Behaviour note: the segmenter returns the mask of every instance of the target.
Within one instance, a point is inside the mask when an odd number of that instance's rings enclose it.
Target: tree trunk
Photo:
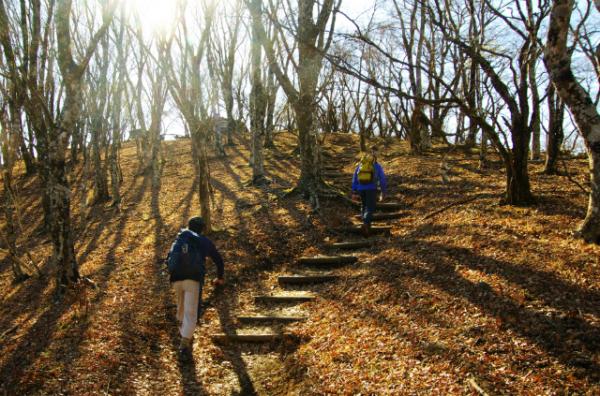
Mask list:
[[[554,175],[557,174],[557,163],[564,137],[564,130],[563,126],[565,105],[557,96],[553,85],[550,85],[548,95],[548,108],[549,112],[548,117],[549,121],[548,126],[548,130],[546,142],[546,156],[545,165],[543,173],[550,175]]]
[[[103,124],[100,119],[96,119],[92,124],[92,129],[91,133],[92,139],[92,157],[94,177],[94,204],[108,201],[109,197],[108,188],[108,183],[105,168],[102,164],[101,155],[102,149],[100,141],[100,135],[105,132],[101,130],[101,125]]]
[[[479,170],[483,170],[483,169],[487,168],[487,138],[483,132],[482,131],[481,137],[479,155],[479,162],[478,166]]]
[[[439,106],[434,106],[432,110],[431,125],[431,137],[437,139],[443,143],[447,143],[447,139],[445,134],[443,130],[443,124],[444,120],[441,116],[441,112]]]
[[[0,140],[2,159],[3,160],[2,169],[4,203],[3,207],[5,216],[5,227],[2,233],[3,241],[6,245],[8,252],[8,257],[11,263],[11,267],[14,277],[16,283],[24,280],[28,277],[24,270],[21,266],[16,254],[17,229],[15,225],[15,210],[16,208],[15,195],[12,182],[12,173],[15,157],[14,153],[13,140],[9,134],[22,132],[7,128],[8,124],[5,114],[4,108],[0,105]]]
[[[264,147],[269,148],[274,148],[274,123],[275,107],[278,88],[275,82],[275,77],[273,72],[269,71],[268,75],[267,94],[266,113],[265,124],[265,140]]]
[[[26,175],[31,175],[35,173],[35,164],[32,156],[25,142],[24,137],[24,132],[20,112],[18,112],[12,116],[11,115],[13,129],[13,133],[15,133],[18,140],[18,144],[20,149],[21,156],[24,162],[25,166]]]
[[[264,181],[264,166],[263,149],[265,138],[265,131],[264,124],[266,105],[266,97],[262,80],[261,71],[261,67],[262,51],[260,39],[260,25],[262,21],[261,15],[262,11],[262,0],[252,0],[251,7],[252,22],[251,69],[252,86],[250,102],[251,131],[252,135],[252,167],[253,175],[252,180],[253,184],[258,184]]]
[[[567,45],[567,40],[571,16],[573,9],[574,0],[555,0],[552,8],[545,52],[545,63],[552,80],[560,97],[569,108],[572,114],[578,129],[584,139],[588,155],[591,189],[586,216],[578,232],[585,241],[593,243],[600,243],[600,115],[590,96],[577,81],[571,69],[571,55]],[[600,12],[600,2],[596,1],[596,6]]]
[[[510,158],[510,162],[506,168],[507,174],[507,180],[506,203],[512,205],[527,205],[531,204],[535,201],[530,189],[530,185],[528,171],[528,162],[529,144],[531,132],[526,125],[519,120],[513,123],[513,129],[511,134],[513,147]],[[513,114],[513,119],[517,117]]]
[[[50,230],[53,243],[53,254],[52,261],[56,267],[56,274],[59,291],[65,287],[78,281],[79,275],[74,248],[70,215],[70,190],[66,175],[64,156],[64,152],[59,149],[61,145],[50,143],[50,148],[46,171],[48,178],[46,189],[49,200],[50,211],[52,220]],[[60,131],[54,131],[50,137],[57,136],[62,132]]]
[[[422,135],[421,130],[423,127],[421,110],[419,105],[414,105],[416,106],[411,117],[411,121],[410,126],[408,132],[408,138],[410,146],[410,152],[413,154],[420,154],[422,151]]]
[[[342,103],[341,104],[341,132],[346,133],[350,132],[349,117],[346,102],[345,96],[342,91],[341,99]]]
[[[34,172],[37,170],[35,167],[36,166],[35,159],[36,158],[34,150],[35,144],[34,134],[34,130],[32,126],[28,125],[27,131],[28,133],[29,147],[28,145],[29,157],[32,159],[34,167]]]
[[[79,159],[78,155],[79,153],[79,135],[82,133],[78,124],[74,129],[71,136],[71,140],[70,155],[71,165],[73,166],[78,163]]]
[[[301,158],[301,173],[298,185],[302,190],[310,192],[315,192],[318,185],[319,177],[318,170],[319,168],[316,163],[316,141],[313,130],[314,114],[312,107],[312,97],[306,95],[301,98],[296,106],[295,111],[299,136],[299,142]]]
[[[532,113],[531,128],[532,132],[531,153],[531,159],[536,161],[541,158],[540,137],[541,124],[540,105],[540,99],[536,77],[536,59],[532,59],[528,69],[529,87],[532,93]]]
[[[109,162],[111,179],[112,205],[119,205],[121,201],[120,191],[120,187],[122,182],[122,176],[119,161],[120,135],[120,131],[117,126],[113,127],[112,140],[112,144],[110,149]]]
[[[122,174],[120,166],[120,161],[119,152],[121,145],[121,101],[122,91],[121,89],[124,85],[122,76],[121,75],[114,103],[113,114],[111,143],[109,156],[108,160],[109,164],[111,180],[111,187],[112,205],[117,206],[120,204],[121,200],[120,189],[122,181]]]
[[[236,125],[233,112],[233,95],[234,94],[230,93],[225,96],[225,105],[227,120],[227,146],[234,146],[233,137],[233,132],[235,129]]]
[[[197,165],[197,177],[199,188],[199,202],[201,210],[201,215],[206,223],[206,231],[209,232],[212,230],[212,225],[210,201],[211,197],[210,178],[210,174],[208,166],[208,161],[206,153],[206,148],[207,144],[206,139],[206,133],[205,129],[208,125],[197,125],[192,132],[192,136],[194,148],[193,153],[196,157],[194,159]]]
[[[456,128],[455,139],[454,144],[457,144],[464,143],[465,139],[464,135],[465,127],[465,116],[463,112],[459,112],[457,119]]]
[[[360,149],[362,152],[366,152],[367,151],[366,136],[366,130],[363,124],[362,128],[360,125],[359,128],[359,143]],[[359,122],[359,125],[363,123],[361,122]],[[361,119],[359,116],[359,120]]]
[[[479,66],[472,60],[470,68],[470,75],[468,85],[468,94],[466,99],[469,104],[470,108],[477,109],[477,94],[479,78]],[[478,129],[478,124],[471,119],[469,121],[469,126],[466,138],[465,139],[465,148],[470,149],[475,146]]]
[[[11,135],[15,141],[10,143],[19,146],[20,153],[25,165],[27,175],[31,175],[35,173],[35,164],[33,160],[33,155],[29,150],[25,142],[22,116],[23,102],[23,92],[17,92],[17,90],[23,90],[26,88],[12,83],[12,91],[7,101],[9,110]]]

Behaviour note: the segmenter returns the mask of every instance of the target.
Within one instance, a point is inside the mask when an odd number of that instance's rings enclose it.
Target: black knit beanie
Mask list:
[[[197,216],[189,219],[188,224],[188,229],[198,234],[201,234],[204,230],[205,226],[205,222],[202,217]]]

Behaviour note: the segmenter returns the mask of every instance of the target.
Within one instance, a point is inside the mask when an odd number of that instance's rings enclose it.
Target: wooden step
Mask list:
[[[402,203],[394,202],[380,202],[376,204],[376,210],[385,211],[393,211],[403,209],[407,206],[406,205]]]
[[[326,173],[321,173],[324,178],[331,179],[348,178],[348,179],[352,178],[348,175],[341,173],[333,173],[328,172]]]
[[[278,322],[289,323],[299,321],[303,321],[307,319],[306,317],[298,316],[276,315],[262,315],[256,314],[258,315],[243,315],[237,316],[237,320],[242,323],[255,323],[274,322]]]
[[[259,295],[254,297],[255,302],[302,302],[314,300],[316,297],[316,295],[312,293],[280,293],[276,294],[264,295]]]
[[[361,248],[370,247],[374,245],[374,241],[373,241],[366,239],[365,240],[359,241],[350,241],[334,243],[328,245],[328,247],[336,249],[357,249]]]
[[[406,205],[401,203],[395,202],[378,202],[376,205],[376,210],[379,211],[383,211],[385,212],[401,210],[406,208]],[[360,207],[361,205],[360,201],[359,201],[355,203],[355,206]]]
[[[231,342],[240,342],[261,343],[265,343],[277,341],[280,341],[286,338],[292,338],[293,336],[289,333],[271,333],[249,334],[232,334],[218,333],[210,336],[216,342],[224,343]]]
[[[402,218],[407,216],[406,213],[402,212],[393,212],[389,213],[374,213],[372,216],[372,220],[375,221],[394,219]],[[354,217],[357,219],[361,219],[361,215],[355,215]]]
[[[354,256],[333,256],[317,255],[319,256],[307,257],[302,257],[298,259],[298,263],[304,265],[323,265],[346,264],[351,264],[357,262],[358,258]]]
[[[392,226],[371,226],[370,229],[369,233],[370,235],[381,234],[388,234],[388,236],[391,232]],[[341,228],[339,231],[349,233],[355,233],[362,234],[363,232],[362,225],[353,225],[355,226]]]
[[[340,276],[332,275],[286,275],[277,277],[280,284],[305,284],[322,283],[337,280]]]

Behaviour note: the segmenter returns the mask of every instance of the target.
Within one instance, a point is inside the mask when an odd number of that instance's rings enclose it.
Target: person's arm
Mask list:
[[[377,164],[378,179],[381,189],[383,195],[387,195],[387,183],[385,175],[382,166],[379,164]]]
[[[206,241],[207,248],[206,252],[208,257],[210,257],[217,268],[217,275],[218,279],[223,280],[224,276],[224,264],[223,260],[214,243],[207,238]]]
[[[358,175],[359,167],[356,167],[353,177],[352,182],[352,193],[357,193],[358,189],[358,184],[359,186],[358,179]]]

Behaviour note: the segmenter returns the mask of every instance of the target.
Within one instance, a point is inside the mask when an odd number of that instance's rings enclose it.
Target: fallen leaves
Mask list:
[[[208,306],[198,326],[194,343],[195,367],[184,367],[177,362],[178,335],[174,320],[173,298],[161,263],[174,235],[199,208],[193,185],[189,140],[164,143],[174,149],[166,162],[160,193],[156,194],[144,176],[135,176],[135,148],[127,145],[123,151],[124,211],[83,209],[74,201],[74,219],[78,230],[77,251],[82,271],[100,286],[90,294],[90,313],[77,316],[66,303],[54,303],[48,283],[29,280],[24,286],[9,286],[9,276],[0,276],[0,330],[3,335],[0,372],[6,375],[0,389],[9,393],[86,394],[165,394],[202,393],[220,395],[246,391],[250,381],[258,394],[472,394],[471,378],[488,393],[533,395],[599,392],[600,248],[574,239],[569,231],[579,222],[586,200],[558,178],[543,177],[532,171],[532,184],[544,192],[536,208],[498,206],[494,196],[503,188],[503,177],[497,169],[478,174],[458,167],[461,178],[441,186],[436,156],[407,157],[405,144],[392,143],[385,153],[392,198],[408,204],[405,217],[393,221],[392,235],[359,252],[359,263],[336,269],[340,282],[300,288],[320,294],[318,301],[278,312],[309,317],[307,321],[286,328],[301,340],[276,346],[218,347],[206,335],[238,329],[234,314],[255,310],[253,295],[279,290],[276,274],[297,272],[296,258],[323,254],[323,242],[344,238],[328,230],[348,223],[355,211],[337,202],[323,202],[322,216],[311,215],[309,206],[299,198],[280,198],[293,181],[297,165],[285,155],[265,167],[274,183],[265,188],[244,187],[238,181],[248,179],[247,147],[239,144],[227,161],[213,160],[211,166],[217,198],[215,241],[227,260],[227,287],[217,295],[207,281],[204,296]],[[36,258],[47,256],[51,247],[32,234],[41,212],[39,199],[26,212],[31,249]],[[426,214],[474,194],[490,195],[441,212],[424,224],[417,221]],[[353,136],[335,135],[330,140],[345,142],[332,151],[351,153]],[[293,136],[281,134],[277,145],[291,152]],[[473,166],[474,161],[454,155],[452,164]],[[584,174],[585,162],[575,160],[570,168]],[[33,194],[35,185],[21,186]],[[349,158],[343,169],[352,170]],[[215,274],[209,262],[209,278]]]

